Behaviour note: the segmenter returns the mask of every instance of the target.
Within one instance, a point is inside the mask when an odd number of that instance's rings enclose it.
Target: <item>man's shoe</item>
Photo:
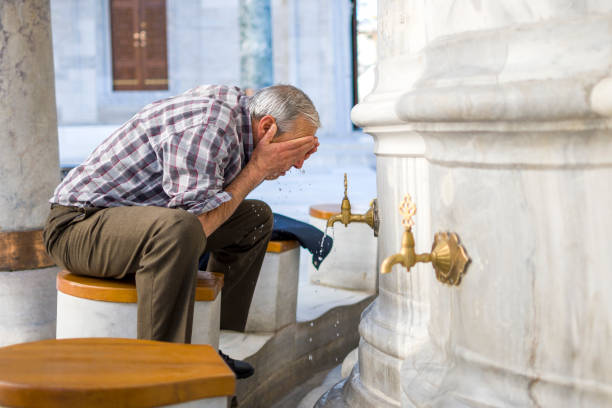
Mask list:
[[[235,360],[223,353],[219,350],[219,354],[234,373],[237,379],[244,379],[249,377],[254,374],[254,370],[253,366],[248,363],[244,361],[239,360]]]

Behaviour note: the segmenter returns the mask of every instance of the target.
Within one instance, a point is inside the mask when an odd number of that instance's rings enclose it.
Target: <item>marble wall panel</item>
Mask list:
[[[55,338],[56,332],[56,299],[55,280],[58,269],[57,267],[34,270],[9,272],[0,271],[0,346],[38,340]]]
[[[9,231],[41,228],[49,209],[47,201],[59,180],[58,155],[52,50],[49,8],[46,0],[24,2],[18,1],[4,1],[0,3],[0,127],[0,172],[2,183],[0,191],[0,230]]]

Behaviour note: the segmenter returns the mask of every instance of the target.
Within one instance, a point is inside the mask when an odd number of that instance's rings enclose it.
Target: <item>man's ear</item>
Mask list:
[[[258,126],[260,131],[262,135],[266,133],[275,122],[275,119],[270,115],[264,115],[260,120]]]

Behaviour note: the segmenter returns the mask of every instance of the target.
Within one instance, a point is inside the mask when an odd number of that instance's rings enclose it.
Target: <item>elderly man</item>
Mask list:
[[[318,142],[315,133],[320,124],[317,112],[310,99],[299,89],[284,84],[262,89],[249,98],[239,88],[223,86],[201,86],[176,97],[152,103],[144,108],[103,142],[84,163],[72,170],[56,189],[51,200],[51,210],[44,231],[44,239],[47,250],[57,263],[77,274],[118,279],[134,273],[138,297],[137,338],[189,343],[191,338],[195,289],[199,257],[206,251],[211,253],[208,270],[225,273],[225,281],[221,303],[221,328],[243,331],[255,286],[272,229],[273,219],[270,208],[264,202],[244,199],[261,182],[279,177],[292,167],[300,168],[305,160],[317,150]],[[221,353],[239,378],[250,376],[254,370],[247,363],[234,360]]]

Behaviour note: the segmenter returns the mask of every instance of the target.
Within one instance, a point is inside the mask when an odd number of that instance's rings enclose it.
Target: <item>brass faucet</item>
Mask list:
[[[433,266],[438,280],[443,283],[451,285],[459,285],[463,276],[466,271],[466,266],[469,260],[464,248],[459,242],[457,235],[453,233],[440,232],[435,235],[431,253],[420,254],[416,254],[414,247],[414,237],[411,229],[414,224],[413,218],[416,213],[416,208],[409,195],[406,195],[400,206],[400,211],[403,215],[402,223],[405,229],[402,238],[400,253],[395,254],[386,258],[381,265],[381,273],[384,274],[391,272],[393,265],[400,264],[405,267],[408,271],[418,262],[426,263],[431,262]]]
[[[373,199],[368,210],[365,214],[351,214],[351,205],[347,195],[347,175],[345,172],[344,177],[344,197],[341,204],[341,213],[328,218],[327,227],[333,226],[334,222],[340,222],[346,226],[347,228],[349,223],[359,222],[368,224],[373,229],[375,238],[378,236],[379,225],[377,204],[377,200]]]

